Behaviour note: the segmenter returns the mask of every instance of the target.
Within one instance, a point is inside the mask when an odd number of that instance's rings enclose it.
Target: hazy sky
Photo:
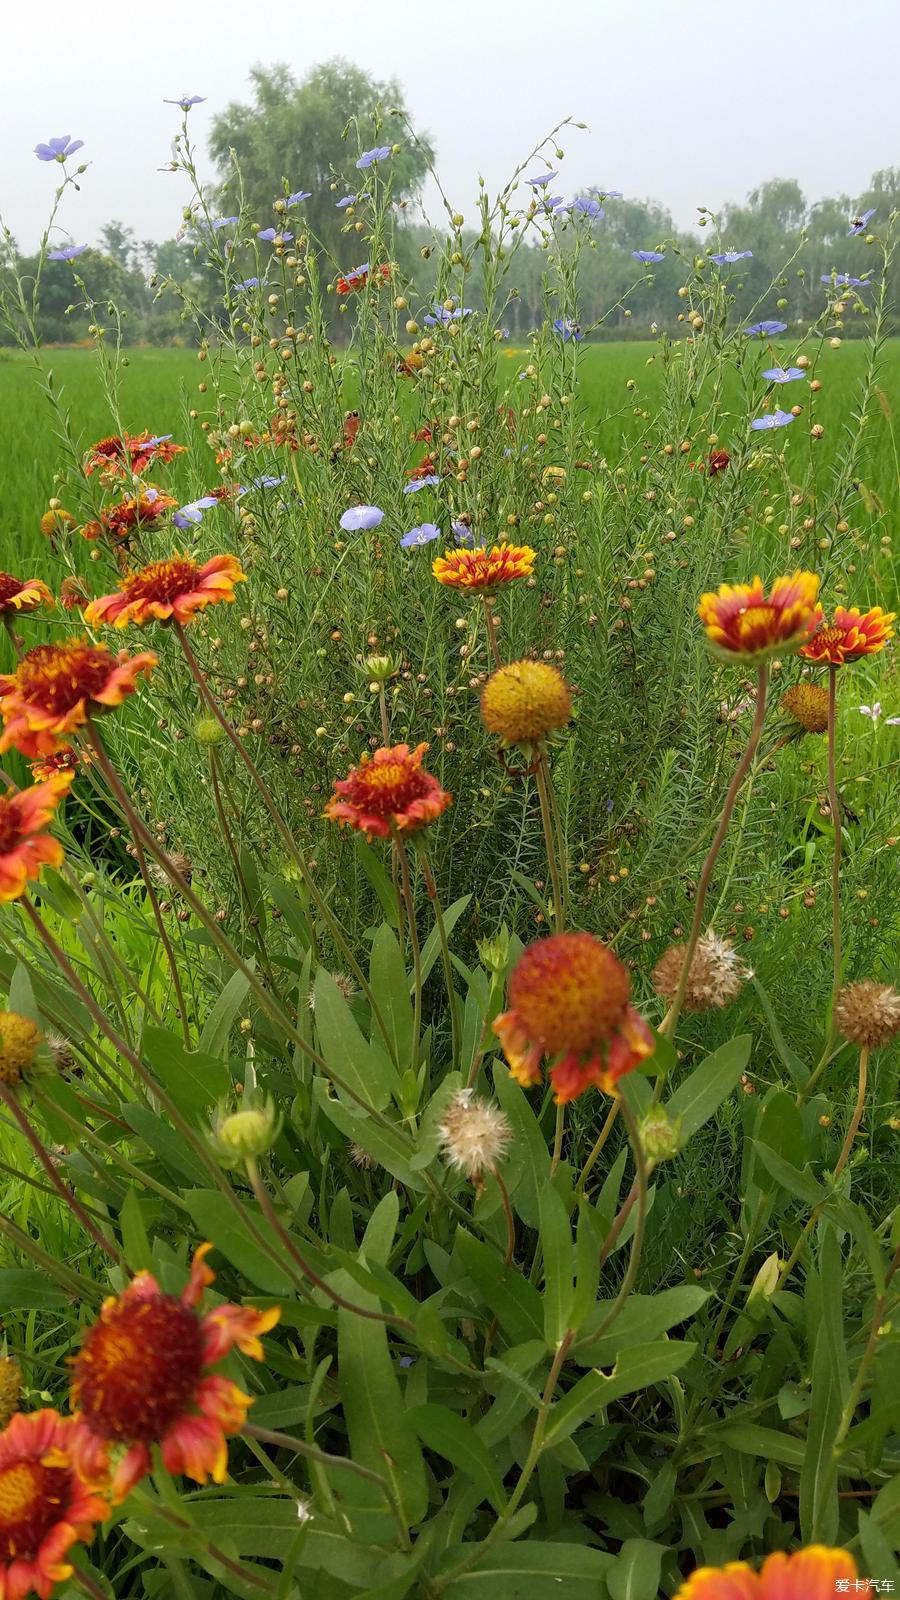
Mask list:
[[[493,191],[550,126],[567,114],[588,123],[588,131],[566,130],[559,193],[596,183],[664,201],[682,226],[693,222],[699,203],[714,207],[772,176],[797,177],[808,196],[863,190],[873,169],[900,162],[900,120],[896,90],[900,11],[895,0],[681,0],[458,0],[449,5],[385,6],[374,0],[311,4],[305,0],[149,0],[148,4],[116,5],[113,0],[44,0],[34,7],[6,2],[2,25],[6,68],[0,105],[0,210],[24,248],[36,243],[58,169],[35,160],[34,143],[65,132],[86,140],[79,158],[91,161],[80,196],[70,196],[62,221],[76,243],[93,242],[102,223],[115,216],[147,239],[172,236],[187,196],[184,178],[160,172],[181,114],[162,99],[196,92],[208,98],[191,112],[192,131],[201,148],[212,112],[247,93],[249,64],[285,61],[298,76],[337,53],[380,76],[400,78],[416,125],[432,135],[448,196],[470,217],[479,170]],[[302,158],[290,181],[303,184]]]

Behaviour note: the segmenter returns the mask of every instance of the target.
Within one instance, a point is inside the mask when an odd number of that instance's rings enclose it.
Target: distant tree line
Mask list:
[[[428,254],[432,236],[417,217],[414,200],[434,156],[427,138],[413,145],[404,134],[405,107],[399,84],[379,81],[340,60],[317,67],[299,84],[285,66],[252,70],[253,98],[249,104],[230,104],[213,120],[210,147],[222,181],[216,198],[222,213],[250,215],[264,228],[273,224],[273,202],[292,190],[310,191],[302,206],[303,227],[321,243],[324,274],[354,268],[365,251],[336,201],[344,196],[336,174],[351,172],[359,190],[366,188],[366,170],[356,173],[344,134],[402,145],[390,168],[397,209],[394,257],[424,303],[433,295],[436,260]],[[822,277],[834,271],[861,277],[875,265],[864,235],[847,236],[854,212],[874,209],[876,228],[900,207],[900,167],[875,171],[865,194],[808,201],[794,179],[771,179],[752,191],[744,203],[729,205],[717,219],[723,247],[754,252],[740,267],[748,301],[760,299],[760,315],[779,316],[790,324],[814,320],[822,309]],[[660,202],[627,199],[605,201],[605,217],[591,225],[595,247],[582,253],[575,311],[580,325],[602,337],[646,337],[650,326],[673,327],[685,262],[709,246],[709,230],[681,231]],[[114,220],[103,228],[97,245],[77,258],[74,267],[97,307],[113,302],[121,314],[125,343],[174,344],[193,341],[183,299],[164,286],[170,279],[187,288],[186,299],[214,321],[222,317],[220,277],[208,261],[202,233],[191,229],[160,243],[138,239],[131,229]],[[73,280],[73,264],[46,262],[41,283],[39,329],[44,342],[76,342],[86,337],[92,316]],[[529,235],[518,247],[506,281],[510,295],[502,318],[512,340],[522,340],[544,318],[545,249]],[[631,254],[634,250],[664,250],[663,261],[642,267]],[[35,274],[36,257],[16,256],[19,271],[27,280]],[[845,334],[865,333],[865,318],[847,317]],[[895,308],[900,297],[900,261],[896,263],[890,298]],[[628,293],[642,272],[653,275],[632,298]],[[480,309],[474,272],[469,304]]]

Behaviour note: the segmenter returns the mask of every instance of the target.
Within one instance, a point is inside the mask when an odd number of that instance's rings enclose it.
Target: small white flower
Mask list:
[[[861,714],[871,719],[875,727],[881,715],[882,708],[880,702],[876,701],[871,706],[867,705],[861,705],[858,709]]]

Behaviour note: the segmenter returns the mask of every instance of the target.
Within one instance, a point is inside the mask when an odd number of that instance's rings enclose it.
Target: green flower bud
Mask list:
[[[210,1142],[217,1159],[224,1167],[240,1167],[248,1160],[264,1154],[271,1148],[279,1132],[281,1120],[277,1114],[271,1101],[267,1100],[263,1103],[243,1105],[240,1110],[228,1112],[223,1106],[218,1110],[210,1138]]]
[[[218,721],[211,716],[198,719],[194,726],[194,736],[198,743],[210,746],[219,743],[225,736],[224,731]]]
[[[508,928],[503,924],[497,936],[492,939],[482,939],[477,943],[479,958],[484,968],[497,978],[502,977],[505,973],[509,962],[510,936]]]
[[[395,658],[389,655],[370,655],[363,661],[363,669],[368,679],[378,684],[384,684],[399,671],[399,663]]]
[[[647,1113],[639,1126],[641,1141],[645,1154],[650,1161],[657,1163],[676,1154],[681,1146],[681,1130],[680,1119],[672,1119],[663,1107],[657,1107]]]

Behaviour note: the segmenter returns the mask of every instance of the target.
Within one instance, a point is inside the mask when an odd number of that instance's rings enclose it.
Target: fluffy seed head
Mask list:
[[[479,1181],[486,1172],[493,1172],[505,1155],[507,1147],[512,1138],[512,1129],[504,1113],[490,1102],[469,1089],[463,1089],[450,1101],[439,1128],[440,1144],[448,1164],[465,1174],[470,1180]]]
[[[750,973],[746,966],[739,960],[730,942],[719,938],[712,930],[708,930],[698,942],[692,961],[683,1003],[685,1011],[701,1012],[717,1007],[724,1007],[736,998]],[[674,999],[680,979],[687,945],[680,943],[667,948],[653,971],[653,986],[657,993],[670,1002]]]
[[[868,980],[848,984],[840,990],[835,1006],[834,1017],[835,1025],[846,1038],[861,1047],[872,1049],[883,1047],[900,1033],[900,992],[892,986]]]

